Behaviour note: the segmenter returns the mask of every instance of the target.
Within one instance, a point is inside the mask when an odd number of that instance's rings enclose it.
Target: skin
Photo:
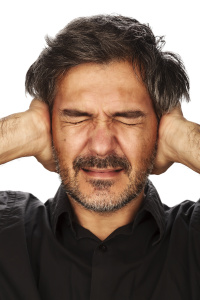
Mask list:
[[[137,180],[137,172],[146,171],[144,163],[153,153],[157,137],[157,120],[151,100],[142,82],[136,76],[130,63],[122,61],[105,65],[89,64],[83,64],[71,69],[60,83],[54,104],[52,119],[52,131],[54,144],[60,164],[61,169],[68,169],[68,178],[76,179],[80,193],[89,204],[96,203],[100,205],[106,205],[110,198],[113,203],[119,202],[118,196],[132,183]],[[143,188],[139,195],[123,208],[111,213],[99,213],[85,209],[70,196],[70,201],[73,208],[76,221],[91,231],[102,240],[117,228],[131,222],[139,208],[144,196]],[[79,170],[76,178],[72,162],[79,156],[87,157],[91,155],[103,159],[112,154],[126,158],[131,166],[130,177],[121,169],[112,167],[100,169],[96,167]],[[91,184],[91,180],[107,181],[112,182],[111,187],[104,189],[96,188]]]

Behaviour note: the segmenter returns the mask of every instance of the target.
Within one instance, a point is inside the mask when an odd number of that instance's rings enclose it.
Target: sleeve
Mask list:
[[[0,191],[0,232],[6,228],[6,227],[18,225],[16,224],[20,223],[24,223],[24,219],[30,217],[33,208],[42,204],[36,197],[29,193],[22,192],[16,191]]]
[[[16,194],[17,193],[13,192],[0,191],[0,232],[3,228],[3,227],[7,225],[7,223],[11,222],[12,224],[12,212],[15,202],[17,198]],[[13,218],[14,220],[14,215]]]
[[[28,251],[26,231],[25,228],[27,212],[27,207],[32,207],[36,202],[31,194],[19,192],[6,191],[4,192],[0,192],[0,271],[0,289],[1,299],[19,299],[40,300],[40,298],[30,262],[30,256]]]

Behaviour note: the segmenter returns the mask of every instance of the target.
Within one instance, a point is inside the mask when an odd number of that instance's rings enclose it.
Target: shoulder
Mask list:
[[[34,212],[40,208],[44,207],[44,204],[40,201],[33,195],[32,194],[18,191],[0,191],[0,230],[1,230],[6,227],[7,227],[21,223],[25,223],[28,216],[30,217],[34,215]]]
[[[188,229],[192,229],[200,231],[200,198],[197,202],[186,200],[177,205],[173,207],[169,207],[166,205],[164,205],[164,208],[166,216],[166,221],[169,226],[176,226],[180,227],[180,226],[184,227],[185,225]]]

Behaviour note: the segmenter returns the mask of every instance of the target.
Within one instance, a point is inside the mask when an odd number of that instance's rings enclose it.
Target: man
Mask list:
[[[28,111],[10,116],[1,121],[0,163],[4,163],[16,158],[26,156],[35,156],[48,170],[59,172],[62,183],[55,197],[47,201],[44,205],[32,195],[20,192],[0,192],[1,207],[0,224],[1,228],[0,271],[1,299],[96,299],[199,299],[200,261],[199,251],[200,241],[200,204],[186,201],[173,208],[169,208],[160,202],[159,196],[148,178],[149,173],[160,174],[168,169],[173,162],[182,163],[200,173],[200,126],[184,119],[179,103],[182,97],[189,99],[188,91],[189,87],[188,79],[180,58],[171,53],[161,52],[162,39],[156,39],[149,27],[133,19],[120,16],[96,16],[88,18],[81,18],[72,22],[53,39],[47,39],[48,46],[30,68],[26,78],[26,88],[29,93],[40,100],[33,100]]]

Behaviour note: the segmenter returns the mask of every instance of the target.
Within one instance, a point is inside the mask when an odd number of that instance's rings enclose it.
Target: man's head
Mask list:
[[[148,25],[139,23],[137,20],[127,17],[110,15],[101,15],[97,16],[76,19],[70,23],[62,30],[57,35],[54,39],[47,37],[47,46],[36,61],[30,68],[27,73],[26,80],[26,89],[31,95],[44,101],[52,108],[58,85],[68,70],[75,66],[86,63],[106,64],[112,61],[128,60],[132,64],[134,69],[142,79],[153,102],[156,112],[159,117],[177,105],[181,98],[189,99],[188,91],[189,87],[188,77],[185,72],[183,64],[178,56],[170,52],[163,52],[162,49],[164,42],[163,37],[155,37],[153,33]]]
[[[52,131],[55,156],[62,181],[69,195],[83,206],[94,211],[114,211],[124,206],[141,194],[148,176],[152,169],[156,151],[158,119],[161,115],[176,106],[184,95],[189,100],[188,92],[189,86],[188,79],[181,61],[177,56],[171,53],[161,51],[163,40],[154,36],[149,26],[140,23],[133,19],[120,16],[97,16],[77,19],[64,28],[54,39],[47,38],[48,47],[43,51],[38,59],[28,70],[26,81],[26,88],[29,93],[49,104],[52,115]]]
[[[82,64],[71,69],[60,83],[54,102],[52,117],[52,131],[56,157],[62,181],[69,195],[85,207],[98,212],[108,211],[114,211],[124,206],[140,194],[152,169],[156,149],[157,127],[157,119],[151,99],[142,81],[136,76],[131,63],[126,61],[118,61],[104,65],[94,64]]]

